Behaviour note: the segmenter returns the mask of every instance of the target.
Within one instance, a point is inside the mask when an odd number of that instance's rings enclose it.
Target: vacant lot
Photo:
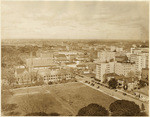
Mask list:
[[[91,103],[96,103],[101,105],[108,109],[110,104],[115,101],[115,99],[104,94],[80,83],[67,83],[65,84],[53,85],[49,86],[45,86],[28,88],[14,90],[14,95],[9,99],[9,103],[15,103],[19,106],[15,109],[15,111],[20,113],[20,115],[25,115],[25,113],[26,112],[22,111],[21,106],[25,104],[23,103],[27,103],[23,101],[25,96],[28,95],[32,95],[34,99],[38,98],[39,94],[45,93],[48,97],[47,100],[49,100],[52,102],[50,106],[47,110],[46,113],[51,113],[56,112],[60,114],[61,115],[75,115],[77,114],[79,109]]]

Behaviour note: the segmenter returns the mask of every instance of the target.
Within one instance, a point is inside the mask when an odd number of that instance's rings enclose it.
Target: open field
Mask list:
[[[101,105],[108,109],[110,104],[116,100],[116,99],[113,98],[100,92],[89,87],[83,84],[79,83],[65,83],[67,84],[54,85],[48,86],[34,87],[30,88],[32,87],[27,88],[14,90],[14,94],[12,98],[10,98],[9,102],[12,103],[12,102],[17,104],[18,106],[19,107],[15,109],[15,111],[20,113],[20,115],[25,115],[25,113],[20,109],[21,101],[19,100],[23,99],[23,97],[29,94],[33,95],[36,99],[38,97],[36,96],[42,92],[49,96],[49,98],[47,98],[53,102],[46,112],[49,113],[57,112],[58,113],[61,115],[75,115],[77,114],[79,109],[91,103],[96,103]]]

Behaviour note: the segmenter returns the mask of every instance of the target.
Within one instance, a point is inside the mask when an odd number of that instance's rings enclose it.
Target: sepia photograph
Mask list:
[[[1,3],[1,116],[149,116],[149,1],[70,1],[19,1],[15,0],[11,1],[2,0]]]

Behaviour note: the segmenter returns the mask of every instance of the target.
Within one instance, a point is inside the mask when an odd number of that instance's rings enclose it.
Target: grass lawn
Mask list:
[[[20,115],[25,115],[25,114],[21,109],[19,105],[21,105],[22,102],[19,100],[23,99],[24,96],[28,94],[25,93],[34,93],[30,95],[32,95],[36,98],[38,98],[37,93],[45,92],[49,92],[46,94],[49,96],[48,100],[50,100],[53,102],[46,112],[49,113],[56,112],[63,116],[70,115],[77,115],[79,109],[91,103],[96,103],[100,105],[101,105],[107,109],[108,109],[110,104],[116,100],[116,99],[113,98],[100,92],[89,87],[83,84],[79,83],[67,83],[65,84],[55,85],[38,87],[32,88],[23,89],[19,89],[14,91],[14,95],[9,99],[9,103],[16,103],[18,106],[19,107],[15,109],[15,111],[20,113]]]

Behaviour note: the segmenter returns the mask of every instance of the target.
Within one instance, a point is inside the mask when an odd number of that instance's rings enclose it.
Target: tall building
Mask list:
[[[148,53],[146,54],[147,53],[144,53],[140,54],[136,55],[138,54],[131,54],[130,56],[130,60],[131,62],[135,62],[136,66],[136,71],[140,71],[141,73],[142,68],[149,68],[149,58]]]
[[[129,72],[133,71],[131,72],[135,73],[135,63],[125,62],[100,62],[102,63],[98,63],[96,66],[96,79],[100,80],[102,83],[104,80],[104,75],[107,74],[112,73],[116,73],[118,75],[122,75],[127,77],[129,73]]]
[[[128,75],[128,73],[132,71],[133,72],[135,72],[135,63],[127,62],[116,62],[115,65],[115,73],[119,75],[129,76]]]
[[[104,80],[104,74],[113,73],[114,73],[114,62],[107,62],[109,63],[103,62],[105,63],[100,63],[96,65],[96,79],[100,80],[102,83]]]

